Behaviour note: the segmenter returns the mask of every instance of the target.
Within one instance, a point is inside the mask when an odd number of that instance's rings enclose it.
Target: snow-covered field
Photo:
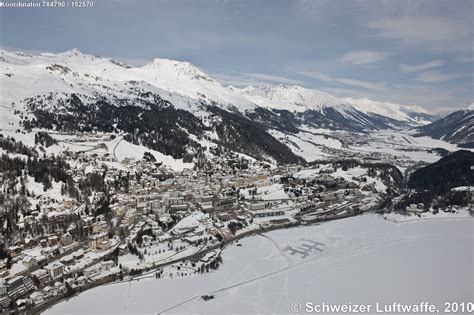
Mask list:
[[[440,156],[435,152],[429,152],[435,148],[441,148],[452,152],[463,149],[472,151],[472,149],[459,147],[455,144],[449,143],[442,140],[434,139],[427,137],[416,137],[405,131],[389,131],[385,130],[371,133],[369,138],[368,143],[351,146],[350,150],[366,154],[371,153],[380,153],[389,155],[401,159],[415,161],[421,161],[429,163],[433,163],[440,159]],[[349,132],[348,136],[352,136]]]
[[[149,152],[155,157],[156,161],[176,171],[181,171],[186,168],[192,168],[194,164],[183,162],[183,159],[174,159],[172,156],[166,155],[158,151],[147,148],[141,145],[135,145],[125,140],[120,135],[113,139],[111,138],[111,134],[96,133],[95,135],[87,134],[80,136],[72,134],[53,132],[48,131],[52,137],[58,141],[58,144],[43,148],[47,154],[58,154],[66,151],[77,152],[82,151],[87,152],[91,155],[96,153],[100,156],[107,154],[112,157],[116,158],[117,162],[102,162],[108,166],[122,170],[128,170],[127,166],[121,163],[124,159],[131,159],[137,161],[142,160],[145,152]],[[17,133],[13,130],[0,130],[1,134],[6,137],[12,137],[28,146],[36,146],[34,141],[36,132]],[[0,149],[0,153],[2,153],[3,149]]]
[[[150,279],[98,287],[57,305],[45,313],[51,314],[80,313],[201,313],[292,313],[290,307],[293,302],[333,303],[386,304],[396,302],[413,304],[428,301],[443,309],[443,302],[469,302],[474,295],[474,218],[468,217],[395,223],[372,214],[317,225],[270,232],[264,235],[247,238],[240,241],[241,246],[234,245],[227,248],[223,255],[223,264],[218,271],[202,275],[170,279]],[[204,294],[213,294],[215,298],[206,302],[199,297]]]

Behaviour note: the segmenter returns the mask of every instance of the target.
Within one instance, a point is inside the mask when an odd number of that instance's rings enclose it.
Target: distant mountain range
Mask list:
[[[474,147],[474,104],[471,105],[462,110],[456,111],[428,125],[417,127],[418,135],[423,136],[429,136],[436,139],[440,139],[445,141],[462,145],[468,147]]]
[[[330,108],[341,113],[350,115],[357,111],[377,119],[382,117],[393,121],[394,126],[410,124],[414,125],[425,124],[431,122],[431,118],[427,111],[417,106],[406,106],[393,103],[372,101],[366,98],[362,99],[342,98],[338,98],[330,94],[320,91],[312,89],[308,89],[298,86],[279,85],[274,87],[262,86],[253,87],[249,86],[243,89],[231,88],[240,93],[250,101],[260,106],[272,109],[296,112],[317,111],[322,112],[326,109]]]
[[[46,53],[35,55],[2,51],[0,59],[2,93],[0,97],[0,129],[22,127],[28,129],[36,127],[56,130],[83,131],[120,131],[126,133],[129,141],[149,147],[178,158],[199,154],[204,144],[210,142],[261,159],[268,159],[287,163],[300,161],[301,157],[297,156],[283,143],[272,136],[272,131],[295,134],[306,128],[354,131],[359,132],[386,129],[413,128],[428,124],[434,119],[427,111],[419,107],[363,99],[339,98],[321,91],[286,85],[238,88],[230,86],[226,87],[190,63],[158,58],[142,67],[133,67],[125,63],[101,56],[84,54],[75,49],[57,54]]]

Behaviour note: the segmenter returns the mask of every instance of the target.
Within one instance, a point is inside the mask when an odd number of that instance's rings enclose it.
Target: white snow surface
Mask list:
[[[209,219],[209,215],[204,213],[200,211],[195,211],[188,216],[179,221],[170,231],[171,232],[183,230],[188,230],[197,228],[201,224],[200,222],[204,220],[208,220]]]
[[[28,55],[3,51],[0,62],[2,94],[0,99],[1,105],[9,105],[22,99],[51,92],[56,93],[79,93],[91,96],[96,93],[112,94],[126,98],[135,84],[148,91],[157,93],[163,98],[171,101],[176,107],[186,109],[188,104],[198,100],[213,101],[225,106],[232,105],[242,111],[255,108],[254,104],[223,86],[190,63],[157,58],[143,67],[132,67],[105,57],[81,53],[78,49],[73,49],[63,53],[55,54]],[[50,68],[55,66],[60,66],[55,69]]]
[[[231,246],[224,250],[222,266],[217,271],[202,275],[169,279],[151,279],[100,286],[52,307],[45,314],[114,313],[139,313],[218,314],[231,313],[240,314],[275,313],[292,314],[290,307],[293,302],[301,302],[343,304],[352,303],[373,305],[377,302],[384,304],[396,302],[412,304],[427,301],[442,309],[445,301],[471,301],[474,291],[473,283],[474,265],[474,221],[473,217],[395,223],[372,214],[315,225],[275,231],[241,240],[242,246]],[[314,241],[321,243],[318,250],[308,251],[306,257],[283,250],[288,246],[298,249]],[[199,297],[204,294],[213,294],[215,298],[206,302]]]
[[[191,111],[195,113],[199,112],[197,101],[214,102],[226,109],[236,109],[242,112],[254,110],[258,106],[300,112],[307,110],[321,110],[328,106],[334,108],[344,115],[354,107],[365,112],[375,113],[403,121],[413,121],[407,113],[427,113],[419,107],[385,102],[377,102],[366,99],[357,100],[351,99],[342,99],[325,92],[298,86],[278,85],[273,87],[265,86],[249,87],[242,89],[224,86],[192,64],[187,62],[156,58],[142,67],[133,67],[121,62],[102,56],[85,54],[74,48],[62,53],[45,53],[34,55],[1,50],[0,67],[0,112],[3,118],[0,129],[6,129],[5,122],[13,122],[17,125],[18,121],[11,112],[13,102],[16,109],[21,107],[20,100],[30,97],[52,93],[61,95],[71,93],[86,95],[92,98],[105,95],[125,99],[140,89],[158,94],[164,99],[170,101],[175,107]]]
[[[261,106],[277,109],[300,112],[308,110],[319,110],[326,106],[331,106],[343,108],[346,107],[342,104],[341,100],[328,93],[316,90],[307,89],[299,86],[292,86],[280,84],[274,87],[272,87],[261,85],[256,87],[250,86],[240,90],[235,88],[233,90],[238,91],[249,100]]]
[[[401,121],[412,122],[418,122],[424,124],[431,122],[426,120],[417,121],[409,115],[410,113],[427,114],[429,113],[426,110],[418,106],[412,105],[402,105],[397,103],[387,102],[383,102],[375,101],[365,98],[359,99],[347,98],[343,98],[342,101],[352,105],[357,109],[363,112],[368,113],[372,113],[377,114],[394,119]]]
[[[410,105],[404,105],[396,103],[375,101],[365,98],[360,99],[346,98],[339,98],[325,92],[314,89],[308,89],[298,86],[291,86],[281,84],[273,87],[262,85],[254,87],[253,85],[242,89],[232,87],[232,90],[240,93],[249,100],[260,106],[270,108],[300,112],[308,110],[314,110],[319,111],[326,107],[330,107],[335,108],[343,113],[353,107],[358,110],[367,113],[377,114],[404,122],[418,123],[425,124],[430,121],[419,121],[409,116],[410,113],[425,114],[429,114],[426,110],[418,106]]]

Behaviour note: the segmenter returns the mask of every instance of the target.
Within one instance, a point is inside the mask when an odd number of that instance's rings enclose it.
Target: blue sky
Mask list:
[[[296,84],[329,92],[339,96],[362,97],[418,105],[436,111],[463,107],[474,100],[473,71],[474,63],[474,1],[453,0],[449,1],[397,1],[287,0],[248,1],[244,0],[225,1],[221,0],[160,0],[154,1],[96,0],[93,8],[71,9],[45,8],[0,8],[0,47],[10,50],[59,52],[77,47],[83,52],[100,54],[124,60],[139,66],[156,57],[190,61],[225,84],[241,85],[252,84]]]

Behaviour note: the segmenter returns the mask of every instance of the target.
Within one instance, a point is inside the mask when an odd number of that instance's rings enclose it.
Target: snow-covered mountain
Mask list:
[[[381,121],[385,120],[389,127],[396,127],[410,125],[416,126],[429,123],[431,117],[426,110],[418,106],[410,106],[387,102],[379,102],[366,99],[338,98],[328,93],[313,89],[308,89],[298,86],[279,85],[274,87],[264,86],[251,86],[241,89],[231,87],[233,91],[237,91],[250,101],[262,107],[278,110],[287,110],[291,112],[300,113],[307,111],[317,111],[322,113],[329,108],[345,116],[359,121],[361,114],[356,111],[370,116],[369,120],[381,118]],[[370,122],[366,125],[370,130],[371,124],[380,127],[380,120],[379,123]]]
[[[473,146],[474,144],[474,104],[470,104],[465,109],[454,112],[443,118],[425,126],[417,128],[420,136],[429,136],[436,139],[440,139],[448,142]]]
[[[426,123],[426,112],[421,108],[389,103],[381,103],[368,100],[341,99],[327,93],[297,86],[278,85],[274,87],[262,86],[243,88],[226,87],[190,63],[157,58],[142,67],[133,67],[125,63],[101,56],[81,53],[77,48],[61,53],[43,53],[38,55],[1,51],[0,62],[0,115],[0,129],[41,128],[57,130],[119,132],[126,133],[128,141],[159,151],[177,158],[198,154],[210,142],[258,158],[287,162],[297,162],[301,159],[289,150],[286,144],[272,136],[275,132],[296,134],[306,128],[355,131],[359,132],[419,125]]]
[[[191,64],[158,59],[143,67],[135,68],[108,58],[80,53],[77,49],[58,54],[43,54],[34,56],[20,53],[2,52],[0,84],[2,91],[0,99],[1,128],[10,130],[42,128],[59,131],[116,132],[125,133],[127,141],[159,151],[174,158],[188,160],[201,153],[203,146],[208,147],[209,139],[213,139],[214,145],[225,147],[261,159],[268,159],[285,163],[302,161],[299,157],[268,133],[264,127],[246,118],[243,113],[254,110],[258,107],[206,75]]]
[[[431,122],[432,117],[429,112],[419,106],[409,105],[403,105],[396,103],[375,101],[365,98],[359,99],[347,98],[343,98],[342,101],[350,104],[360,111],[370,114],[374,114],[390,118],[399,121],[410,123],[415,125],[420,124],[427,124]]]
[[[287,111],[303,123],[319,128],[358,131],[420,126],[429,123],[432,118],[424,109],[416,106],[408,106],[394,103],[380,102],[364,99],[339,98],[325,92],[313,89],[308,89],[298,86],[279,85],[272,87],[260,85],[255,87],[251,86],[241,89],[230,87],[233,91],[238,92],[261,108],[265,108],[275,112]]]
[[[251,86],[241,89],[232,88],[241,94],[250,101],[260,106],[280,110],[287,110],[291,112],[303,112],[309,110],[320,110],[326,107],[333,107],[342,110],[346,109],[348,107],[340,101],[341,100],[327,93],[320,91],[308,89],[298,86],[280,85],[273,87],[262,85],[255,87]]]
[[[429,123],[429,121],[412,118],[417,116],[429,115],[423,108],[385,102],[378,102],[367,99],[338,98],[325,92],[296,86],[280,85],[273,87],[265,86],[249,87],[242,89],[224,86],[190,63],[157,58],[142,67],[134,67],[122,62],[96,55],[83,54],[77,48],[65,52],[56,54],[46,53],[35,55],[2,51],[1,64],[2,72],[16,78],[1,81],[7,85],[4,89],[9,95],[2,95],[2,102],[8,102],[37,95],[42,92],[78,92],[84,89],[97,90],[122,86],[131,81],[145,83],[159,92],[166,91],[195,100],[203,100],[217,103],[224,107],[229,106],[242,112],[254,110],[258,106],[270,109],[285,110],[292,112],[303,112],[309,110],[321,111],[325,108],[331,108],[342,113],[351,109],[351,105],[357,110],[367,114],[375,114],[399,121],[417,124]],[[30,88],[24,90],[25,82]]]
[[[213,101],[225,106],[233,106],[242,111],[255,108],[255,105],[249,102],[239,95],[226,88],[190,63],[157,58],[143,67],[132,67],[124,63],[100,56],[85,54],[76,49],[56,54],[46,53],[35,55],[2,51],[1,68],[3,73],[10,74],[11,80],[7,80],[6,84],[15,83],[25,86],[25,78],[27,84],[33,86],[33,90],[9,85],[13,88],[4,90],[12,92],[6,101],[37,95],[36,93],[57,91],[66,92],[83,92],[87,90],[97,92],[109,88],[108,93],[119,88],[117,92],[130,82],[137,82],[149,89],[166,94],[165,91],[195,100],[202,100]],[[20,91],[20,95],[16,94]]]
[[[226,105],[231,105],[235,106],[240,110],[246,110],[255,108],[255,105],[239,95],[226,88],[192,64],[188,62],[182,62],[166,59],[161,59],[157,58],[141,68],[130,69],[126,75],[129,81],[131,77],[137,80],[143,80],[155,86],[195,99],[206,99]]]

